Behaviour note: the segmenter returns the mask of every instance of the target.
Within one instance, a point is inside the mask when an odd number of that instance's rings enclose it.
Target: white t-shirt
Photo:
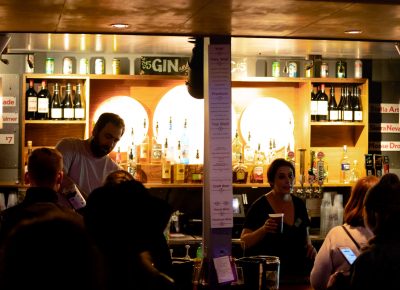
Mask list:
[[[65,138],[60,140],[56,146],[63,156],[64,167],[64,171],[79,187],[84,193],[88,195],[96,188],[100,187],[103,183],[107,175],[116,170],[121,169],[108,155],[100,158],[94,157],[90,151],[84,146],[87,141],[76,138]]]

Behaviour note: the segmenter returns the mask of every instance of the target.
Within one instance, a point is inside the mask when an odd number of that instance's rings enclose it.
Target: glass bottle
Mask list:
[[[49,119],[49,112],[50,100],[51,96],[47,88],[47,82],[46,80],[42,80],[40,92],[39,90],[38,95],[38,104],[36,116],[37,119],[45,120]]]
[[[146,119],[144,119],[144,124],[143,122],[144,130],[144,134],[143,139],[140,145],[139,163],[147,163],[149,159],[149,139],[147,125]]]
[[[162,144],[158,142],[158,132],[159,128],[158,121],[156,122],[156,126],[154,134],[152,138],[151,153],[151,163],[155,164],[159,164],[161,162],[162,154]]]
[[[75,95],[73,107],[74,107],[74,116],[75,120],[83,120],[85,117],[84,106],[83,108],[81,93],[81,85],[79,82],[76,86],[76,93]]]
[[[249,165],[254,163],[254,150],[251,143],[251,135],[249,130],[248,135],[248,136],[246,144],[244,148],[244,163]]]
[[[311,121],[317,121],[318,106],[317,99],[317,87],[314,86],[311,92],[311,102],[310,106]]]
[[[177,152],[177,157],[175,161],[174,168],[174,172],[173,177],[174,183],[184,183],[185,181],[186,173],[185,171],[186,167],[182,160],[182,152],[181,145],[180,141],[178,141]]]
[[[161,182],[164,184],[168,184],[171,183],[171,174],[172,176],[171,167],[171,160],[169,154],[168,145],[168,141],[167,137],[164,144],[164,148],[161,162],[162,164]]]
[[[339,119],[339,112],[338,107],[336,101],[335,95],[335,91],[333,86],[331,86],[329,103],[328,103],[329,121],[338,121]]]
[[[50,112],[50,116],[52,120],[61,120],[62,118],[62,113],[61,102],[59,92],[59,84],[57,83],[55,83],[54,90],[53,99],[52,97]]]
[[[344,95],[342,111],[343,111],[343,121],[352,122],[353,118],[353,112],[351,103],[350,99],[351,97],[349,94],[348,87],[345,87],[344,90]]]
[[[353,121],[358,122],[362,122],[363,118],[362,109],[360,98],[360,89],[357,87],[354,88],[353,104],[352,108],[353,112]]]
[[[200,160],[200,158],[199,149],[196,150],[195,164],[192,164],[194,165],[190,167],[192,168],[191,177],[192,183],[202,183],[203,179],[203,168],[202,163]]]
[[[188,132],[187,125],[187,119],[185,118],[184,122],[184,126],[182,135],[180,140],[181,142],[181,152],[182,162],[185,164],[189,164],[190,156],[190,148]]]
[[[340,168],[341,168],[340,182],[343,183],[348,184],[350,181],[350,163],[347,151],[347,145],[344,145],[342,155]]]
[[[339,60],[336,63],[336,78],[346,78],[347,76],[347,65],[345,61]]]
[[[34,80],[30,78],[29,83],[29,87],[25,93],[26,97],[26,119],[28,120],[32,120],[36,119],[37,110],[38,104],[38,98],[37,93],[34,88]]]
[[[233,183],[242,184],[243,184],[247,183],[248,171],[248,170],[247,166],[243,163],[242,158],[242,156],[240,156],[240,161],[233,166],[233,174],[232,179]]]
[[[27,173],[28,171],[28,161],[29,157],[32,153],[32,142],[33,141],[29,140],[27,142],[27,153],[25,159],[24,173]]]
[[[72,95],[71,84],[69,83],[67,83],[65,95],[62,103],[63,119],[66,120],[73,120],[74,118],[74,112],[72,100]]]
[[[321,90],[319,94],[318,93],[317,104],[317,121],[327,121],[328,119],[328,97],[326,93],[325,92],[325,85],[323,84],[321,84]]]
[[[243,145],[241,141],[240,140],[238,131],[236,130],[235,136],[232,142],[232,163],[235,164],[240,161],[240,156],[242,155]]]

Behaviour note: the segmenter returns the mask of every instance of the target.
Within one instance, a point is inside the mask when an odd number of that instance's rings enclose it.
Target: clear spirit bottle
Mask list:
[[[350,163],[347,151],[347,145],[344,145],[343,147],[343,151],[341,161],[340,170],[341,168],[340,182],[343,183],[348,184],[350,181]]]

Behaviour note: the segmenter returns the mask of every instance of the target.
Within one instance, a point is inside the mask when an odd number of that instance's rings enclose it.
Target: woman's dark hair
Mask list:
[[[107,112],[102,114],[101,114],[95,125],[93,129],[93,135],[95,135],[99,132],[109,123],[113,124],[114,125],[123,129],[122,131],[122,135],[124,134],[125,128],[125,124],[123,119],[118,115],[113,113]]]
[[[375,235],[377,239],[389,239],[395,237],[399,238],[400,234],[400,231],[396,230],[400,223],[400,181],[397,175],[392,173],[388,173],[381,177],[378,183],[369,189],[364,200],[364,204],[366,212],[366,220],[368,225]]]
[[[376,184],[379,180],[379,178],[375,176],[367,176],[359,179],[353,187],[348,201],[345,207],[344,212],[344,221],[348,224],[352,226],[364,226],[363,211],[363,202],[366,194],[369,188]]]
[[[280,167],[289,167],[291,168],[293,172],[293,176],[295,176],[295,168],[293,164],[293,163],[282,158],[277,158],[279,159],[275,159],[270,165],[267,172],[267,176],[268,182],[272,185],[273,183],[277,172]]]

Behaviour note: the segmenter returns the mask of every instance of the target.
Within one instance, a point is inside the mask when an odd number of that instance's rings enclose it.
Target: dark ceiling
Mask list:
[[[233,37],[232,44],[232,53],[239,55],[303,55],[309,53],[317,53],[333,57],[337,56],[371,58],[399,58],[393,43],[400,39],[400,1],[357,1],[255,0],[127,0],[111,1],[103,0],[54,0],[50,1],[22,0],[0,1],[0,31],[12,34],[10,49],[15,51],[32,50],[64,50],[59,41],[53,41],[52,46],[48,45],[49,32],[55,40],[58,34],[71,33],[71,43],[70,50],[79,50],[79,42],[80,34],[90,34],[86,49],[90,52],[94,51],[95,34],[104,34],[104,52],[110,52],[110,41],[118,39],[118,53],[140,53],[140,49],[150,47],[154,53],[178,54],[189,51],[192,46],[186,44],[188,36],[198,35],[205,36],[229,35]],[[109,26],[114,23],[124,23],[130,25],[127,29],[117,29]],[[361,34],[346,34],[345,30],[362,30]],[[174,40],[159,36],[176,36]],[[293,39],[303,39],[294,42]]]

